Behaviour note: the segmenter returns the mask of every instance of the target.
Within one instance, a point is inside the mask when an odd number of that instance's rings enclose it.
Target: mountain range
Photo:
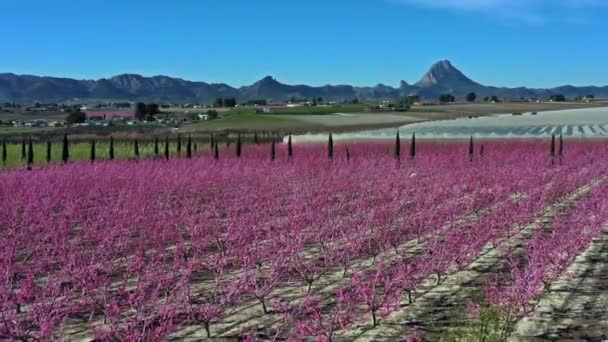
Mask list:
[[[586,87],[564,86],[547,89],[493,87],[480,84],[467,77],[448,60],[436,62],[419,81],[412,85],[402,80],[397,88],[381,84],[371,87],[359,87],[348,85],[328,85],[317,87],[305,85],[289,85],[281,83],[271,76],[267,76],[251,85],[235,88],[223,83],[197,82],[163,76],[146,77],[134,74],[122,74],[107,79],[89,80],[23,75],[8,73],[0,74],[0,102],[34,103],[85,101],[148,101],[182,103],[209,103],[220,97],[233,97],[240,101],[264,99],[274,101],[284,101],[292,98],[307,99],[320,97],[326,100],[338,101],[355,99],[366,100],[393,100],[416,94],[425,100],[435,100],[442,94],[451,93],[458,99],[462,99],[470,92],[475,92],[479,98],[490,96],[509,99],[532,98],[546,99],[552,95],[561,94],[571,98],[593,94],[597,97],[608,97],[608,86],[600,87],[592,86]]]

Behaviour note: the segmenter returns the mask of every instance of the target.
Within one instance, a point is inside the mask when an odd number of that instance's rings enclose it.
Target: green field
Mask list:
[[[4,126],[0,126],[0,136],[7,136],[25,134],[37,134],[51,131],[60,129],[61,128],[47,127],[22,127]]]
[[[27,157],[22,159],[22,145],[20,144],[7,144],[7,158],[6,162],[1,164],[5,167],[12,168],[27,165]],[[90,160],[91,152],[91,143],[69,143],[69,161]],[[114,142],[114,151],[115,159],[123,159],[134,158],[134,143],[130,142]],[[47,164],[46,158],[47,148],[46,143],[33,143],[34,165],[40,165]],[[100,160],[109,159],[109,142],[97,142],[95,150],[96,160]],[[154,142],[139,142],[139,150],[140,158],[154,157]],[[62,142],[53,142],[51,152],[51,163],[57,163],[61,162],[62,150]],[[207,151],[209,146],[208,142],[193,141],[193,152],[195,143],[198,151]],[[171,140],[169,147],[171,157],[177,157],[177,143]],[[165,141],[159,142],[159,156],[164,158]],[[186,156],[186,142],[184,138],[182,144],[181,155]],[[26,155],[29,148],[26,143]]]
[[[239,130],[277,130],[288,129],[295,126],[302,126],[301,122],[285,117],[280,117],[272,115],[257,114],[249,110],[233,110],[227,116],[212,120],[199,122],[182,127],[179,131],[186,132],[213,130],[238,129]]]
[[[343,104],[345,105],[317,106],[301,106],[295,107],[273,108],[272,113],[278,115],[284,114],[293,115],[302,114],[311,115],[323,115],[339,113],[358,113],[366,111],[367,106],[363,104]]]
[[[301,121],[289,116],[304,115],[328,115],[338,113],[353,113],[364,112],[367,106],[360,104],[344,104],[346,105],[324,106],[304,106],[296,107],[274,108],[271,113],[259,113],[260,108],[250,107],[246,107],[234,108],[221,117],[213,120],[194,123],[183,127],[182,131],[188,132],[206,130],[223,130],[227,129],[248,130],[290,130],[299,129],[303,130],[310,129],[319,128],[318,125]]]

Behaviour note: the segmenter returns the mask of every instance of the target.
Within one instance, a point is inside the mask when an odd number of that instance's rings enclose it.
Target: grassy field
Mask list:
[[[236,130],[288,130],[294,128],[315,128],[319,125],[308,125],[288,117],[283,117],[276,115],[269,115],[257,114],[253,111],[240,109],[232,111],[227,116],[214,120],[198,122],[190,125],[185,126],[179,130],[183,132],[207,131],[233,129]]]
[[[0,135],[25,134],[37,134],[47,132],[54,130],[58,129],[57,128],[51,127],[22,127],[4,126],[0,126]]]
[[[312,106],[303,106],[293,107],[277,108],[273,108],[272,114],[280,115],[284,114],[293,115],[303,114],[314,115],[324,115],[338,113],[355,113],[362,112],[366,111],[367,106],[363,104],[342,104],[344,105]]]

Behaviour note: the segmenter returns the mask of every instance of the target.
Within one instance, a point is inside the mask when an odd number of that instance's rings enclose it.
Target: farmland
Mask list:
[[[608,267],[605,258],[598,257],[604,249],[608,211],[607,146],[602,142],[569,140],[551,149],[547,141],[437,142],[410,143],[404,140],[397,143],[302,144],[296,145],[244,144],[240,158],[232,147],[222,149],[218,156],[202,148],[190,158],[84,161],[1,171],[0,248],[3,271],[0,338],[28,340],[197,340],[209,338],[264,340],[279,338],[332,340],[465,339],[545,336],[555,326],[577,333],[571,338],[606,338],[606,307],[595,306],[597,330],[580,329],[587,321],[560,319],[559,313],[569,310],[568,301],[583,304],[606,301],[606,294],[598,291],[581,293],[576,284],[593,289],[601,272],[590,275],[582,270],[591,266],[599,271]],[[565,288],[565,279],[578,280]],[[554,303],[563,304],[552,312]]]

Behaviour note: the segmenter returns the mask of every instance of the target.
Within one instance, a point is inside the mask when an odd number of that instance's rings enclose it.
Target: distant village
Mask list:
[[[86,104],[78,103],[67,104],[47,103],[37,103],[30,105],[25,105],[5,102],[0,108],[0,116],[0,126],[25,127],[98,127],[146,125],[177,128],[184,125],[196,122],[213,120],[222,117],[233,108],[246,107],[259,114],[270,114],[274,113],[285,114],[297,107],[329,107],[346,104],[360,105],[363,110],[369,112],[400,112],[407,111],[412,106],[429,106],[452,103],[456,101],[452,94],[443,94],[435,101],[422,100],[419,96],[409,96],[398,101],[387,100],[362,104],[358,99],[338,102],[330,101],[325,101],[321,98],[303,99],[292,98],[288,101],[272,102],[265,100],[252,100],[238,104],[235,98],[218,98],[211,104],[167,104],[120,102]],[[535,98],[522,98],[518,100],[503,99],[493,96],[483,98],[482,101],[487,103],[508,102],[542,102]],[[568,100],[562,95],[553,95],[547,101],[552,102],[562,102]],[[593,94],[583,97],[577,97],[574,101],[591,102],[594,98]],[[475,102],[477,98],[476,93],[468,93],[466,102]]]
[[[8,114],[8,116],[0,115],[0,126],[23,127],[105,127],[121,125],[133,126],[140,125],[179,126],[188,123],[205,120],[211,120],[218,117],[217,111],[213,106],[186,104],[175,104],[151,105],[155,108],[152,112],[146,111],[138,116],[138,103],[120,103],[98,104],[91,105],[85,104],[47,104],[37,103],[33,105],[22,105],[10,103],[3,104],[0,108],[0,114]],[[3,119],[7,117],[12,119]]]

